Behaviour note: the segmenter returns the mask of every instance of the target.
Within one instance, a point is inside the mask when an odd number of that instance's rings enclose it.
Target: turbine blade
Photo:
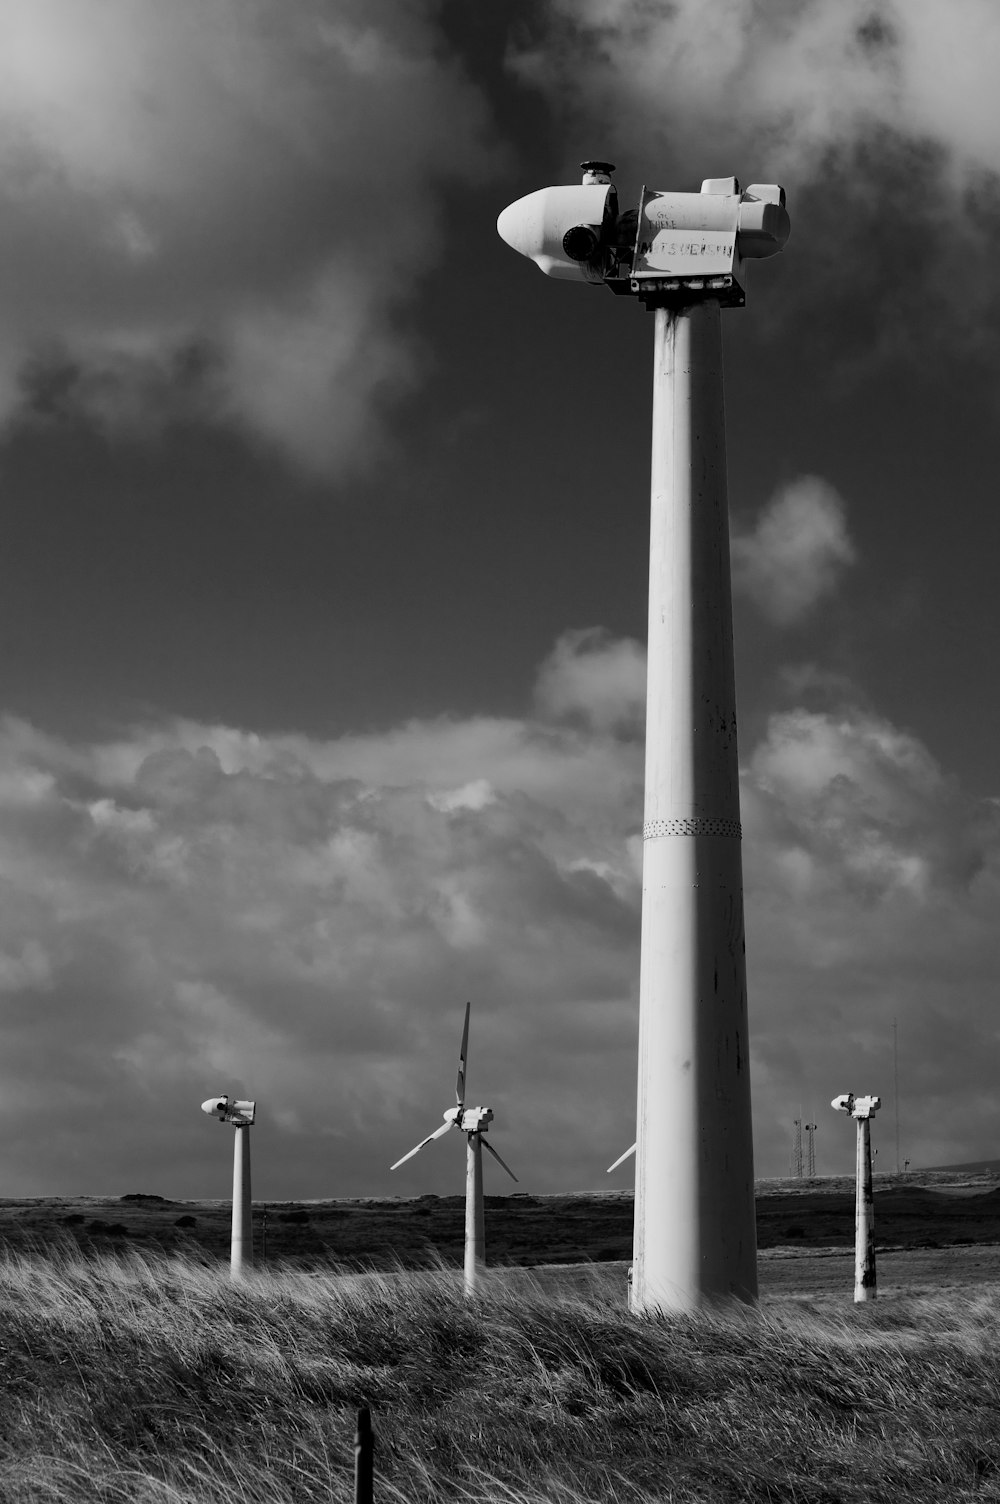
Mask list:
[[[456,1098],[457,1104],[460,1108],[464,1106],[465,1084],[467,1061],[469,1027],[471,1003],[467,1001],[456,1087]]]
[[[486,1138],[480,1135],[480,1140],[483,1147],[494,1157],[513,1180],[518,1183],[518,1179],[513,1173],[499,1154],[492,1146]]]
[[[635,1143],[627,1150],[609,1167],[606,1173],[610,1173],[620,1166],[626,1159],[636,1152],[637,1143]]]
[[[394,1164],[389,1169],[394,1170],[418,1153],[422,1148],[432,1141],[443,1135],[453,1126],[450,1121],[445,1123],[434,1132],[425,1138]]]

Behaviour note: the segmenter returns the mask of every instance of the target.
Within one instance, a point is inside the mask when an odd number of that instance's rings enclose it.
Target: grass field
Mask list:
[[[6,1504],[64,1501],[68,1504],[286,1504],[350,1499],[355,1408],[370,1404],[377,1434],[376,1499],[477,1504],[736,1501],[839,1504],[1000,1498],[1000,1310],[995,1286],[966,1287],[945,1296],[906,1296],[855,1309],[848,1296],[795,1299],[773,1292],[759,1310],[685,1318],[634,1319],[624,1311],[621,1266],[577,1268],[573,1282],[551,1269],[544,1282],[524,1270],[498,1275],[473,1304],[464,1300],[454,1270],[359,1274],[266,1272],[233,1287],[216,1261],[131,1251],[86,1258],[70,1247],[6,1256],[0,1262],[0,1496]]]
[[[430,1251],[444,1263],[461,1264],[464,1240],[464,1196],[331,1199],[289,1202],[258,1200],[254,1208],[255,1259],[301,1269],[328,1268],[333,1261],[392,1269],[400,1262],[425,1264]],[[226,1201],[195,1202],[133,1192],[119,1197],[40,1198],[20,1200],[0,1198],[0,1250],[22,1250],[71,1239],[83,1252],[100,1253],[128,1248],[228,1257],[231,1207]],[[633,1201],[631,1192],[613,1191],[600,1194],[486,1196],[487,1253],[491,1262],[532,1266],[545,1262],[604,1262],[629,1259],[632,1245]],[[925,1172],[919,1177],[878,1176],[875,1190],[876,1238],[881,1245],[909,1248],[1000,1242],[1000,1177],[995,1173],[971,1175]],[[854,1184],[844,1178],[819,1180],[758,1182],[756,1201],[757,1238],[760,1249],[854,1247]]]

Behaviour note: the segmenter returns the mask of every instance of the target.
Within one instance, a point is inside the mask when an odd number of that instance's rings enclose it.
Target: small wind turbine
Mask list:
[[[876,1094],[862,1097],[847,1093],[834,1098],[831,1104],[834,1109],[845,1112],[857,1121],[855,1284],[854,1299],[856,1303],[877,1299],[877,1288],[874,1227],[874,1206],[870,1130],[871,1118],[881,1105],[881,1099]]]
[[[253,1261],[250,1151],[248,1131],[255,1119],[255,1101],[230,1101],[228,1095],[209,1099],[202,1103],[202,1110],[222,1122],[228,1122],[235,1128],[231,1247],[231,1279],[237,1280],[241,1278],[245,1265],[252,1267]]]
[[[485,1263],[485,1225],[482,1168],[482,1148],[486,1148],[516,1183],[517,1178],[492,1146],[483,1136],[494,1116],[491,1108],[465,1106],[465,1083],[468,1053],[468,1038],[471,1005],[467,1002],[456,1086],[456,1106],[445,1111],[443,1124],[390,1167],[393,1171],[410,1159],[430,1142],[443,1136],[453,1127],[467,1134],[467,1146],[464,1285],[466,1295],[475,1293],[478,1271]]]

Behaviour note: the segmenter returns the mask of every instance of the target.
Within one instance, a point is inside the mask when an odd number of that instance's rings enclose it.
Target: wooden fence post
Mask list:
[[[355,1442],[355,1481],[354,1504],[373,1504],[373,1465],[374,1443],[370,1411],[368,1407],[358,1409]]]

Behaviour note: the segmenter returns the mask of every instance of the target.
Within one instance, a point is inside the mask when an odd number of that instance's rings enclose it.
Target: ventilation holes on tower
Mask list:
[[[741,825],[739,821],[721,818],[688,818],[647,821],[643,827],[643,840],[649,840],[667,836],[720,836],[729,838],[740,839],[742,835]]]

